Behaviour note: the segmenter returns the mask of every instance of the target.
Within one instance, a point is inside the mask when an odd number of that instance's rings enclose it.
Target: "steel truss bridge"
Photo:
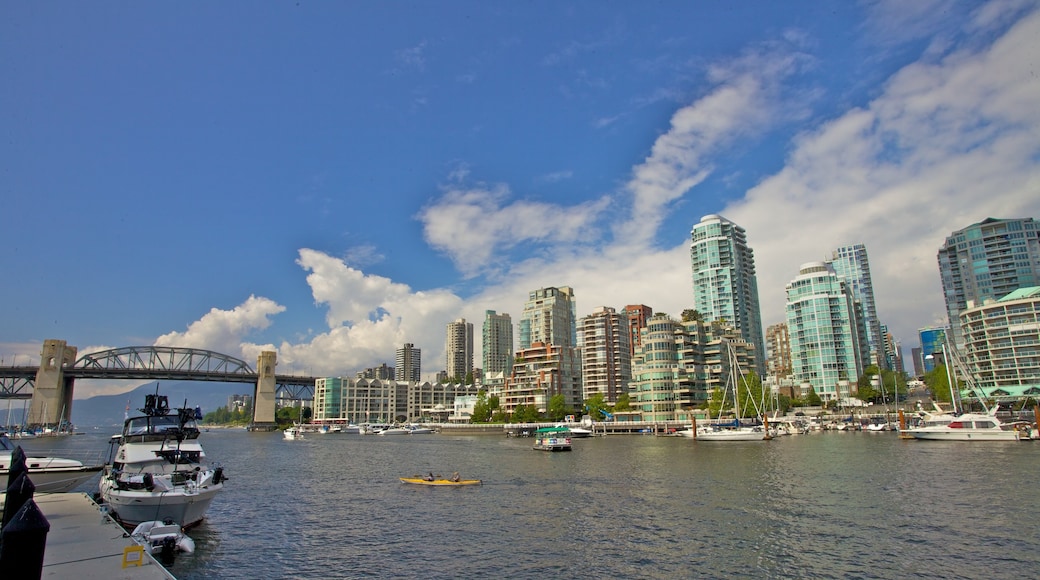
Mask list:
[[[254,385],[254,402],[259,375],[243,360],[213,351],[191,348],[152,346],[135,346],[95,352],[80,357],[74,364],[63,369],[63,376],[70,392],[76,379],[117,380],[178,380],[235,383],[250,383]],[[40,366],[0,366],[0,399],[32,399]],[[275,374],[275,398],[297,400],[313,400],[316,377]]]

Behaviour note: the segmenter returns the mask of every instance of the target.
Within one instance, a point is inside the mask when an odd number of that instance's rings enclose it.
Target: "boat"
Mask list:
[[[25,465],[28,470],[27,474],[34,487],[35,493],[62,493],[71,491],[99,473],[105,468],[99,451],[97,459],[86,464],[77,459],[42,456],[25,455]],[[7,483],[16,447],[4,432],[0,432],[0,481]]]
[[[147,394],[140,415],[126,416],[122,433],[112,437],[110,443],[112,452],[99,483],[99,498],[106,506],[110,515],[128,529],[148,521],[169,521],[188,530],[201,523],[212,501],[224,488],[224,467],[208,465],[204,451],[198,439],[200,434],[196,421],[201,415],[201,409],[182,408],[171,411],[166,396]]]
[[[593,432],[589,429],[574,425],[558,424],[554,427],[560,428],[564,428],[568,429],[570,434],[572,438],[586,438],[592,436]]]
[[[570,429],[566,427],[543,427],[536,430],[533,435],[535,438],[533,449],[556,452],[557,451],[572,451],[572,438],[570,434]]]
[[[426,427],[419,425],[413,424],[406,427],[410,435],[416,435],[433,434],[434,432],[433,428]]]
[[[376,434],[384,436],[389,435],[406,435],[410,434],[410,428],[403,426],[389,426],[376,432]]]
[[[928,440],[989,441],[1019,441],[1021,436],[1020,431],[1013,428],[1006,428],[993,412],[956,414],[945,412],[938,412],[934,413],[924,412],[918,425],[904,429],[902,433],[911,436],[916,439]]]
[[[294,425],[283,430],[283,436],[285,440],[301,440],[305,439],[304,432],[301,426],[297,425]]]
[[[408,484],[432,486],[462,486],[481,485],[483,480],[477,479],[464,479],[458,478],[456,473],[452,478],[446,478],[429,476],[423,477],[424,476],[401,477],[399,478],[402,483]]]
[[[191,554],[195,552],[195,543],[190,537],[186,535],[181,527],[168,519],[164,521],[151,520],[138,524],[131,533],[131,537],[134,541],[148,550],[151,555],[157,557],[164,566],[168,566],[173,563],[176,555],[180,553]]]
[[[943,351],[947,364],[946,368],[951,394],[951,411],[944,411],[933,401],[934,412],[929,412],[919,409],[919,418],[916,425],[903,429],[900,433],[901,437],[912,437],[916,439],[927,440],[986,441],[1019,441],[1021,437],[1020,431],[1009,425],[1005,425],[996,417],[997,407],[990,409],[986,404],[984,396],[978,396],[978,402],[983,406],[983,412],[962,412],[957,403],[958,399],[955,389],[956,381],[956,369],[960,368],[969,390],[976,390],[976,385],[970,372],[967,372],[957,353],[951,348],[947,357],[947,345],[943,343]]]
[[[358,433],[364,435],[378,434],[383,430],[391,428],[391,425],[386,423],[366,423],[359,424]]]
[[[742,411],[738,395],[738,378],[745,380],[733,347],[727,343],[727,347],[729,359],[729,379],[723,392],[718,415],[715,421],[697,429],[693,439],[704,441],[754,441],[769,440],[773,438],[769,431],[768,426],[764,424],[746,425],[741,421]],[[727,395],[732,390],[734,420],[725,422],[720,421]]]

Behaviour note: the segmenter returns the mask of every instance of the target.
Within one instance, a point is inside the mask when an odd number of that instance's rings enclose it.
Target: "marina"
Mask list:
[[[743,575],[759,578],[867,577],[872,578],[992,577],[996,566],[1004,577],[1029,576],[1040,564],[1040,539],[1021,530],[1040,517],[1040,508],[1034,500],[1039,447],[1033,442],[904,441],[894,432],[823,430],[761,442],[714,443],[654,434],[597,436],[574,440],[571,453],[531,453],[531,438],[506,437],[500,425],[496,434],[442,434],[418,437],[315,436],[288,446],[279,432],[252,433],[239,429],[212,429],[206,436],[206,453],[237,475],[191,535],[195,553],[179,554],[171,570],[178,579],[284,577],[306,578],[411,577],[421,568],[423,576],[540,578],[565,572],[572,577],[656,578]],[[457,471],[482,483],[442,494],[400,482],[403,473],[450,474]],[[84,436],[49,443],[48,454],[60,455],[62,442],[80,448],[106,444],[103,437]],[[567,530],[574,541],[559,543],[542,533],[548,529]],[[1001,498],[980,505],[978,496]],[[52,520],[52,537],[63,523]]]

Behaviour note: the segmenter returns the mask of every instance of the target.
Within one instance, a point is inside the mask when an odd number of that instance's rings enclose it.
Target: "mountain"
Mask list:
[[[150,382],[141,385],[128,392],[117,395],[106,395],[74,400],[72,407],[72,422],[78,430],[90,426],[122,427],[128,400],[132,414],[144,406],[145,394],[156,394],[156,382]],[[171,408],[180,408],[186,405],[192,408],[199,406],[204,414],[215,410],[219,407],[226,407],[230,396],[236,394],[247,394],[252,396],[255,386],[249,384],[190,381],[164,381],[159,384],[159,394],[167,396]]]

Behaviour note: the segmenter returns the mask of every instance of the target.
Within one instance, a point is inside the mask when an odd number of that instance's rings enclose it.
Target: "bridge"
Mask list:
[[[240,359],[212,351],[191,348],[150,346],[126,347],[91,353],[77,359],[77,348],[62,340],[44,340],[40,366],[0,366],[0,399],[31,400],[27,423],[32,427],[53,427],[70,422],[75,379],[128,380],[182,380],[254,384],[252,428],[259,430],[275,428],[276,398],[313,399],[316,378],[275,374],[276,352],[264,351],[258,357],[256,371]]]

